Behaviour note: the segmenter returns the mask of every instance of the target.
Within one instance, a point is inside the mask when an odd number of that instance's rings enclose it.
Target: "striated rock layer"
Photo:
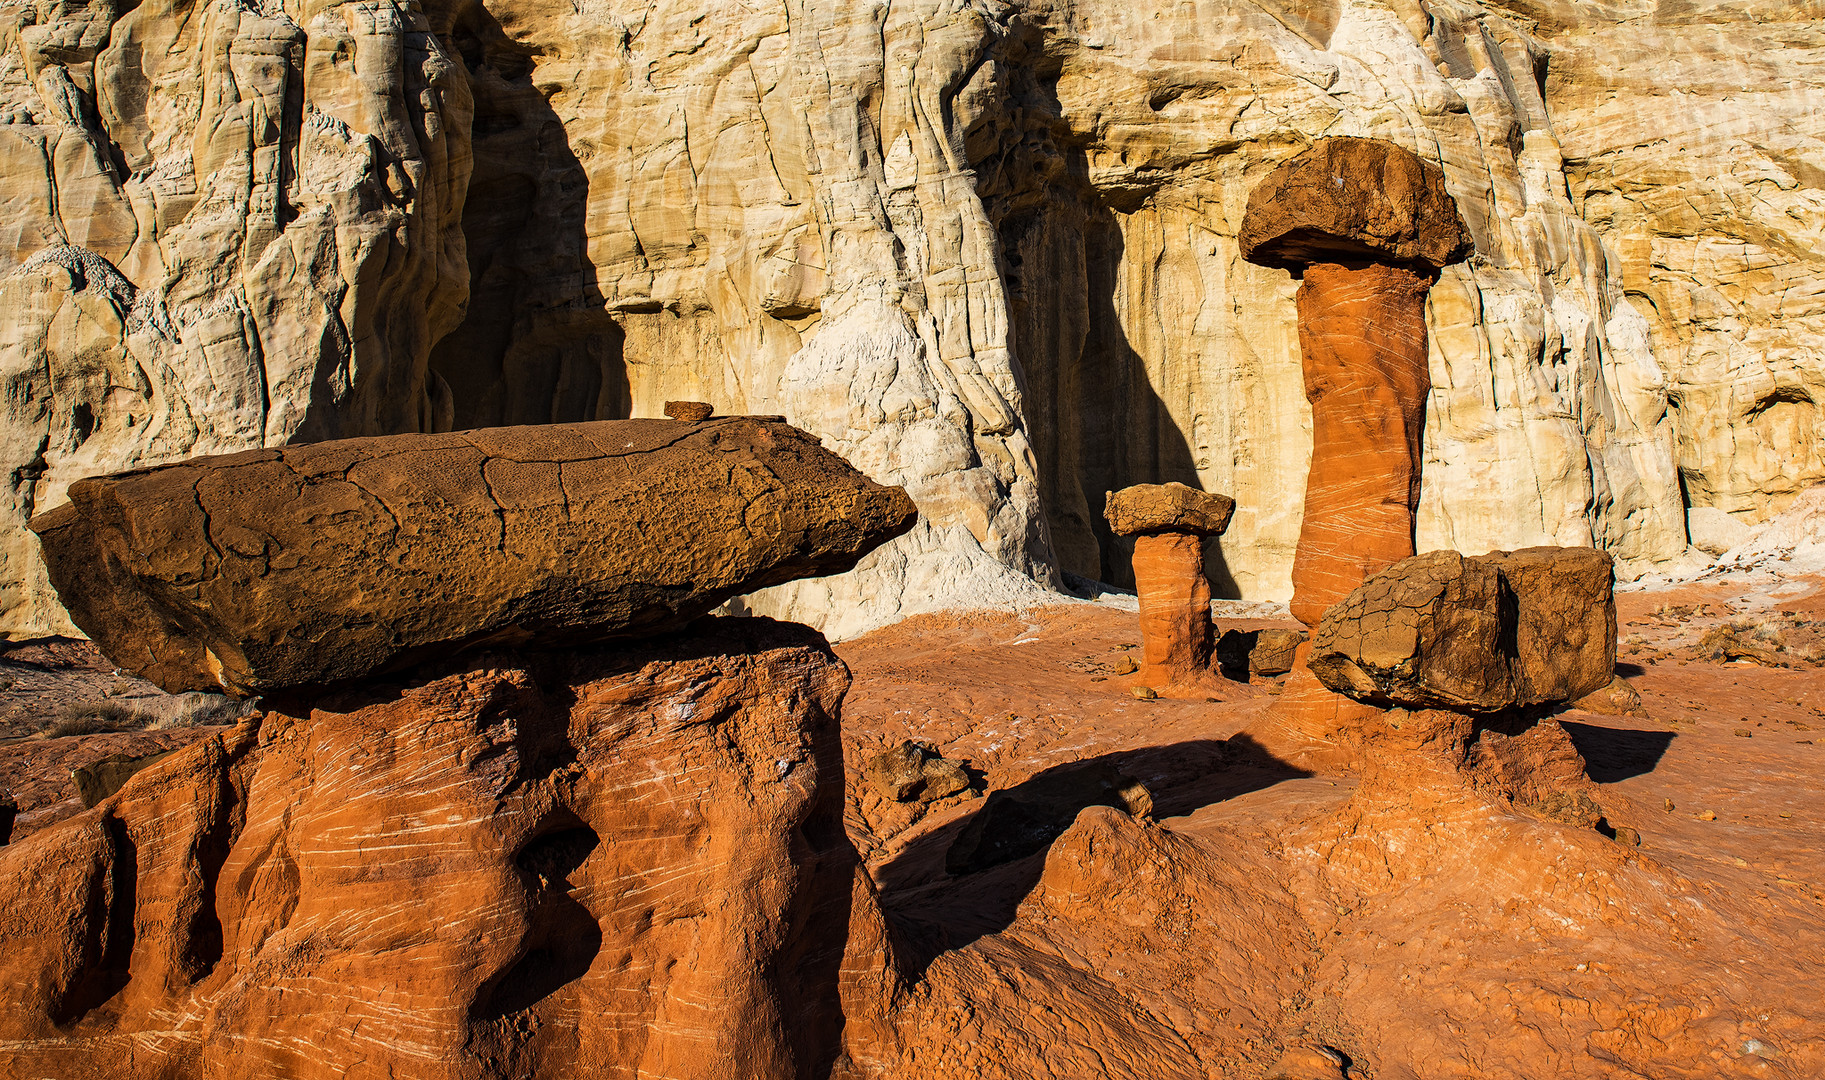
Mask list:
[[[611,421],[340,441],[205,459],[73,484],[71,504],[34,519],[54,581],[74,617],[113,661],[170,691],[207,689],[247,695],[281,688],[341,682],[483,645],[543,647],[676,629],[735,595],[765,585],[847,569],[873,548],[912,527],[915,510],[903,492],[874,484],[801,432],[784,425],[739,418],[693,424],[665,421]]]
[[[721,620],[706,634],[637,648],[543,656],[505,653],[312,702],[287,704],[145,769],[98,807],[0,849],[0,1076],[152,1080],[325,1075],[430,1079],[538,1076],[752,1080],[826,1076],[844,1064],[844,979],[859,986],[867,961],[842,974],[844,941],[870,941],[866,915],[850,916],[856,857],[842,830],[842,759],[836,715],[849,675],[814,632],[761,620]],[[849,1032],[868,1030],[866,1015],[855,1013]]]
[[[1294,616],[1310,626],[1369,575],[1414,554],[1414,515],[1420,500],[1421,452],[1429,378],[1425,362],[1425,301],[1430,279],[1405,268],[1374,265],[1359,269],[1326,263],[1308,266],[1297,295],[1307,398],[1313,403],[1313,451],[1300,536],[1292,568]]]

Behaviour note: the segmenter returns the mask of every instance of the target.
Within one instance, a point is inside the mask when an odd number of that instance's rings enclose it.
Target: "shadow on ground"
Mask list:
[[[1560,723],[1587,764],[1588,775],[1599,784],[1613,783],[1653,771],[1676,736],[1671,732],[1612,728],[1561,719]]]
[[[1198,740],[1115,753],[1056,766],[1010,788],[991,793],[969,814],[915,839],[875,872],[883,906],[903,950],[908,975],[917,979],[936,956],[1006,929],[1015,919],[1019,905],[1038,883],[1051,844],[1074,822],[1080,810],[1098,805],[1138,811],[1137,801],[1151,801],[1151,818],[1163,821],[1310,773],[1275,758],[1243,733],[1224,740]]]

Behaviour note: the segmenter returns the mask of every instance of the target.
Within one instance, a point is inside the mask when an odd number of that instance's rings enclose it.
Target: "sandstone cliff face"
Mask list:
[[[0,7],[0,135],[0,237],[0,373],[8,403],[0,439],[9,489],[0,630],[13,635],[68,629],[17,521],[58,503],[70,479],[147,462],[290,441],[449,427],[450,398],[425,365],[430,347],[458,323],[468,286],[461,229],[472,105],[464,73],[418,8],[384,2],[270,4],[152,0],[122,14],[113,3],[51,3]]]
[[[1417,549],[1598,544],[1629,574],[1685,557],[1687,501],[1755,523],[1825,472],[1817,435],[1821,120],[1817,3],[1648,5],[1076,0],[658,5],[627,0],[246,8],[158,3],[120,15],[101,3],[1,7],[0,171],[10,196],[0,209],[15,268],[0,286],[0,352],[12,387],[4,431],[16,514],[51,505],[72,476],[197,452],[335,435],[656,414],[667,397],[707,400],[721,412],[785,413],[881,483],[905,485],[924,514],[914,531],[841,578],[799,583],[751,599],[751,609],[813,619],[841,635],[934,605],[1012,601],[1067,572],[1124,580],[1129,554],[1100,518],[1103,491],[1176,480],[1237,497],[1237,521],[1208,557],[1218,593],[1285,598],[1310,446],[1289,279],[1240,260],[1235,239],[1247,191],[1319,134],[1384,138],[1442,165],[1478,251],[1432,289],[1428,310],[1431,380]],[[6,548],[7,632],[61,625],[28,546],[16,529]]]

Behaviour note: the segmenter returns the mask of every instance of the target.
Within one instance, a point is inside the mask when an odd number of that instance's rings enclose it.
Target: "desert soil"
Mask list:
[[[1615,862],[1620,902],[1650,916],[1655,881],[1709,909],[1703,918],[1629,941],[1629,925],[1595,921],[1544,942],[1525,913],[1476,911],[1478,886],[1424,882],[1411,896],[1441,896],[1438,913],[1369,898],[1313,920],[1312,897],[1334,895],[1301,882],[1289,836],[1316,836],[1351,803],[1352,776],[1305,774],[1258,748],[1246,733],[1273,706],[1283,678],[1221,683],[1200,698],[1137,698],[1139,639],[1135,611],[1107,603],[920,616],[836,647],[855,677],[843,709],[849,829],[882,900],[912,988],[901,1006],[897,1074],[995,1076],[1188,1075],[1259,1077],[1288,1045],[1354,1047],[1350,1076],[1815,1076],[1825,1066],[1819,1000],[1825,996],[1825,670],[1815,660],[1825,622],[1825,578],[1620,593],[1621,672],[1642,704],[1622,715],[1571,709],[1556,716],[1585,759],[1609,826],[1638,831],[1641,845]],[[1147,784],[1156,823],[1135,834],[1109,814],[1039,852],[968,875],[947,873],[946,855],[986,799],[977,791],[924,805],[887,800],[866,778],[872,755],[912,737],[969,766],[983,792],[1012,789],[1069,764],[1100,760]],[[210,727],[50,738],[31,735],[74,702],[150,695],[81,645],[44,644],[5,658],[0,790],[20,806],[14,838],[80,811],[68,770],[111,754],[146,755],[188,743]],[[1228,924],[1161,936],[1159,914],[1133,916],[1128,891],[1185,907],[1237,905]],[[1380,1044],[1361,1030],[1366,1012],[1347,998],[1395,994],[1420,994],[1426,1008],[1399,1002]],[[1096,881],[1093,846],[1147,882]],[[1219,630],[1295,624],[1283,619],[1219,619]],[[1571,865],[1591,869],[1588,839],[1573,837]],[[1559,1028],[1529,1018],[1572,1013]],[[1548,868],[1539,907],[1556,897]]]

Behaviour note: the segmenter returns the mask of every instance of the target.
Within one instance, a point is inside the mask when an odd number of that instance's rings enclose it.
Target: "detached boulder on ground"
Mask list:
[[[871,758],[866,770],[869,781],[883,797],[902,803],[910,802],[929,803],[971,790],[971,779],[963,763],[944,758],[932,743],[903,739],[899,744],[885,749]]]
[[[1534,548],[1470,558],[1448,550],[1408,558],[1375,575],[1324,614],[1315,632],[1309,666],[1324,686],[1355,699],[1378,704],[1484,713],[1577,700],[1608,685],[1614,676],[1616,620],[1611,556],[1588,548]]]
[[[782,423],[730,417],[695,424],[658,420],[609,421],[347,440],[242,453],[80,481],[69,488],[71,503],[33,519],[53,581],[72,618],[114,662],[172,692],[216,688],[241,697],[284,688],[340,683],[482,646],[551,647],[674,630],[734,596],[790,580],[838,573],[912,526],[917,510],[903,490],[876,485],[805,433]]]

